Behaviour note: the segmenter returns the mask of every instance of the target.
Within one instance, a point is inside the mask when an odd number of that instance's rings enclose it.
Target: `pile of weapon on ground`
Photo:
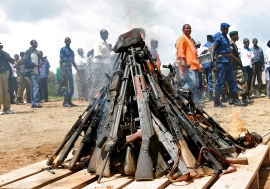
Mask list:
[[[85,168],[99,176],[98,184],[102,176],[110,176],[111,172],[120,172],[124,175],[135,175],[135,180],[152,180],[167,174],[171,182],[185,180],[189,178],[197,178],[203,175],[202,167],[206,166],[213,169],[219,175],[235,171],[235,166],[227,159],[236,157],[243,150],[238,141],[229,134],[211,117],[202,109],[198,108],[192,100],[192,92],[186,93],[176,92],[172,86],[171,81],[160,72],[156,67],[147,48],[132,45],[119,54],[114,71],[109,78],[106,86],[101,90],[98,98],[80,116],[46,164],[56,167],[61,166],[74,146],[79,136],[83,133],[83,138],[77,150],[73,151],[73,157],[69,164],[68,169],[81,169]],[[56,157],[63,151],[56,162]],[[229,166],[233,167],[227,170]]]

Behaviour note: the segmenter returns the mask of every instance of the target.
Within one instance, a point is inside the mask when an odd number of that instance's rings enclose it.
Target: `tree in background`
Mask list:
[[[56,74],[51,71],[50,71],[49,75],[50,81],[48,84],[48,93],[50,97],[54,97],[58,88],[58,86]]]

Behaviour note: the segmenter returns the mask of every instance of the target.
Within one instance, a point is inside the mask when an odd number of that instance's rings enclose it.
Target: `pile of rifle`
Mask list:
[[[233,167],[230,172],[236,170],[233,164],[227,160],[231,157],[235,158],[244,149],[239,146],[237,141],[232,137],[213,119],[203,110],[197,107],[192,100],[192,93],[181,93],[174,90],[170,80],[157,69],[147,49],[138,47],[136,48],[130,47],[124,52],[120,53],[113,72],[106,86],[100,91],[100,95],[81,115],[50,158],[46,164],[56,167],[61,166],[73,147],[79,136],[83,135],[80,145],[73,153],[73,157],[69,164],[68,169],[81,169],[85,168],[99,176],[98,184],[102,176],[110,176],[110,172],[120,172],[124,175],[135,175],[135,180],[152,180],[167,174],[171,181],[181,181],[190,178],[195,178],[203,175],[202,167],[206,166],[213,169],[218,174],[224,174],[229,166]],[[54,162],[62,149],[62,153],[56,162]],[[150,66],[155,69],[150,70]]]

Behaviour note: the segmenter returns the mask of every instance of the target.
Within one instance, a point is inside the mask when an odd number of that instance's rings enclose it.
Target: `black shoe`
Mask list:
[[[222,97],[221,102],[228,102],[228,101],[226,97]]]
[[[71,97],[67,97],[67,103],[72,107],[74,107],[79,106],[74,104],[71,102]]]
[[[17,100],[16,103],[16,105],[24,105],[21,101]]]
[[[243,107],[247,106],[247,104],[240,101],[237,93],[232,93],[233,100],[234,102],[234,106],[242,106]]]
[[[223,104],[220,102],[220,95],[215,95],[214,104],[214,108],[218,107],[223,108],[227,106]]]
[[[234,99],[229,99],[228,103],[229,101],[229,105],[234,105],[235,102]]]
[[[65,102],[63,104],[64,107],[72,107],[69,103]]]

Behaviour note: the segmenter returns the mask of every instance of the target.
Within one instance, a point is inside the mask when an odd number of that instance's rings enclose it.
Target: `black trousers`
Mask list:
[[[40,100],[43,100],[44,98],[45,102],[48,102],[48,79],[46,78],[39,78],[39,86]]]

